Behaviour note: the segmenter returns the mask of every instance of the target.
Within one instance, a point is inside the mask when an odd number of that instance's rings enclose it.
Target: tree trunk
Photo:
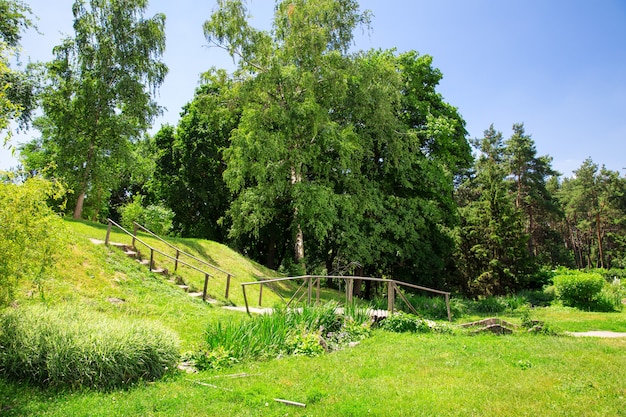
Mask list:
[[[300,223],[298,223],[296,227],[296,233],[294,251],[294,258],[296,263],[302,265],[302,267],[305,267],[304,262],[304,238],[302,230]],[[296,171],[295,167],[292,167],[291,172],[291,184],[294,185],[300,183],[302,180],[301,174]],[[298,208],[296,204],[294,207],[294,220],[297,221],[298,215]]]
[[[85,192],[80,192],[78,196],[77,202],[74,210],[73,217],[75,219],[81,219],[84,204]]]

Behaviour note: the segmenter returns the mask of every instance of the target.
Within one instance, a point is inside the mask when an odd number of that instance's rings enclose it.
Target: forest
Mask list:
[[[64,198],[49,198],[52,208],[75,218],[104,222],[108,218],[124,222],[140,221],[158,233],[208,239],[223,243],[268,267],[288,275],[339,274],[385,277],[474,296],[511,294],[523,289],[539,289],[549,281],[549,271],[558,267],[614,270],[617,276],[626,265],[626,178],[588,158],[569,178],[554,170],[550,155],[538,155],[531,127],[513,123],[513,134],[506,139],[496,126],[485,126],[483,137],[469,138],[460,111],[436,90],[444,74],[433,65],[433,57],[412,51],[382,50],[352,51],[354,30],[371,26],[371,16],[354,0],[276,0],[272,30],[258,30],[249,24],[245,0],[221,0],[202,28],[208,44],[227,51],[236,62],[236,71],[208,68],[176,126],[166,125],[152,135],[147,133],[161,109],[155,95],[166,76],[164,15],[146,16],[147,0],[75,0],[73,35],[54,48],[54,60],[21,68],[11,66],[23,31],[34,24],[28,4],[17,0],[0,0],[0,130],[8,145],[13,124],[36,129],[35,139],[18,147],[21,166],[1,176],[4,183],[22,184],[41,177],[65,190]]]

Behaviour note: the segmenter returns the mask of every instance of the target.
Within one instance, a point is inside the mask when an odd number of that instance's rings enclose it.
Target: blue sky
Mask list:
[[[626,168],[626,0],[405,0],[360,0],[361,7],[373,11],[372,30],[368,35],[357,32],[355,49],[395,48],[399,51],[414,50],[434,57],[434,65],[444,73],[439,91],[449,103],[457,107],[466,121],[470,137],[479,137],[492,124],[509,138],[513,123],[524,122],[527,133],[533,136],[539,154],[553,156],[553,167],[568,177],[589,157],[596,163],[621,172]],[[232,61],[225,53],[215,48],[208,48],[202,32],[202,25],[215,6],[215,1],[183,0],[151,0],[149,14],[166,13],[167,50],[164,59],[170,71],[157,99],[167,109],[163,117],[156,121],[153,132],[163,123],[176,124],[182,106],[192,99],[200,74],[211,67],[232,68]],[[59,43],[62,34],[72,35],[71,0],[25,0],[39,19],[38,25],[42,36],[30,31],[23,39],[23,56],[36,60],[50,60],[53,46]],[[269,29],[274,4],[272,0],[249,0],[254,25]],[[0,151],[0,169],[16,165],[7,150]],[[38,135],[35,130],[15,141]]]

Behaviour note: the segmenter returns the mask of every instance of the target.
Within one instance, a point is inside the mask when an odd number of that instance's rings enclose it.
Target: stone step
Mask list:
[[[187,285],[176,285],[180,288],[186,292],[189,292],[190,287]]]

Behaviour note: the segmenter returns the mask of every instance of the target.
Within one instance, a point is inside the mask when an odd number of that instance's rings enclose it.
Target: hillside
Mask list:
[[[260,277],[276,277],[277,273],[261,266],[221,244],[197,239],[170,239],[171,243],[233,274],[228,301],[224,298],[225,276],[218,274],[210,278],[207,293],[218,303],[210,303],[191,297],[168,279],[175,278],[190,285],[192,290],[202,291],[205,276],[182,265],[175,273],[173,263],[161,256],[154,256],[157,266],[170,269],[169,276],[150,272],[146,266],[127,256],[117,247],[93,244],[91,239],[105,240],[107,226],[95,223],[70,220],[64,220],[67,231],[67,250],[61,254],[50,277],[45,280],[40,290],[28,283],[23,282],[17,303],[37,303],[42,301],[48,304],[69,303],[83,309],[91,309],[115,316],[121,315],[159,321],[177,332],[180,337],[183,350],[201,339],[202,333],[210,321],[231,317],[235,318],[245,316],[241,313],[231,312],[219,307],[224,304],[244,305],[241,283],[255,281]],[[140,234],[140,238],[147,243],[168,253],[173,251],[155,238]],[[271,306],[281,299],[266,287],[263,292],[263,306]],[[130,244],[132,238],[116,230],[112,230],[110,241]],[[247,291],[251,305],[258,305],[258,288],[254,286]],[[278,290],[290,291],[290,287],[284,286]]]

